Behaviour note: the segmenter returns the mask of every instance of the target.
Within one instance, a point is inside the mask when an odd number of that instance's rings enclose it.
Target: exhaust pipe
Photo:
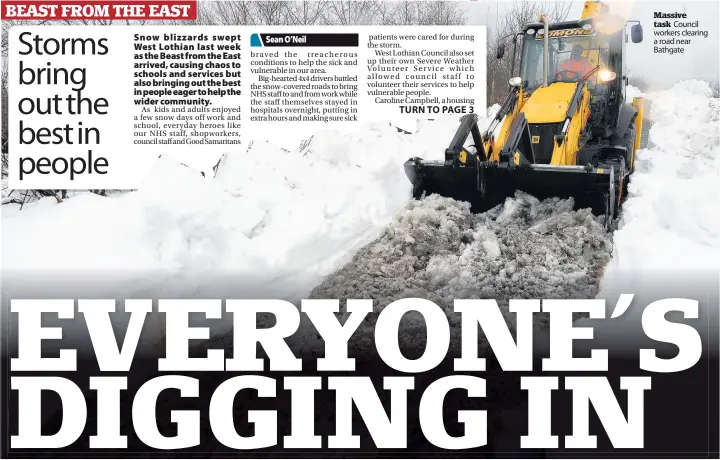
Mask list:
[[[543,47],[544,45],[543,58],[543,87],[547,87],[548,77],[548,71],[549,49],[549,26],[548,19],[546,14],[542,14],[540,17],[540,21],[544,26]]]

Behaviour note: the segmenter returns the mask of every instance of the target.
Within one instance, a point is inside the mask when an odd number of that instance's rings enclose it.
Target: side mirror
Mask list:
[[[638,43],[642,42],[643,38],[643,32],[642,25],[640,24],[636,24],[631,27],[631,38],[633,43]]]
[[[505,44],[503,43],[499,43],[497,47],[496,53],[496,57],[498,60],[502,58],[504,56],[505,50]]]

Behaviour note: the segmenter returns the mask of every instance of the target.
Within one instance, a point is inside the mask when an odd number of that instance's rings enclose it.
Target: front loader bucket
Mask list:
[[[461,167],[446,167],[443,162],[425,162],[415,159],[411,159],[406,162],[404,166],[406,174],[413,186],[413,198],[417,199],[434,194],[470,203],[472,212],[477,213],[484,212],[504,202],[506,198],[513,195],[514,191],[508,181],[509,173],[498,170],[485,170],[485,191],[484,196],[480,190],[482,179],[477,168]]]
[[[426,162],[416,158],[405,162],[405,172],[413,186],[413,197],[419,199],[423,196],[435,194],[471,203],[471,210],[476,213],[484,212],[504,202],[506,198],[512,197],[519,189],[541,200],[553,197],[574,199],[576,209],[591,208],[594,215],[607,215],[609,203],[613,203],[616,195],[615,187],[611,186],[615,181],[612,169],[600,169],[577,166],[529,165],[521,167],[513,167],[507,163],[495,164],[480,168],[447,166],[442,162]],[[616,214],[613,208],[611,214]]]

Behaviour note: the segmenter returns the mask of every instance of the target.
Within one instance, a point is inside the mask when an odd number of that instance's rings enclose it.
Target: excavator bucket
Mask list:
[[[577,166],[530,165],[512,168],[502,164],[477,165],[479,167],[448,167],[442,162],[428,162],[415,157],[404,163],[405,171],[413,186],[413,197],[417,199],[435,194],[470,203],[472,211],[476,213],[484,212],[504,202],[506,198],[514,196],[516,191],[523,191],[541,200],[553,197],[566,198],[573,198],[576,209],[591,208],[595,215],[607,215],[608,211],[614,215],[614,210],[607,208],[614,202],[616,187],[611,185],[614,181],[612,169],[600,169]]]
[[[506,198],[513,195],[514,191],[509,173],[498,169],[493,170],[465,167],[448,167],[442,162],[423,161],[419,158],[412,158],[406,162],[404,166],[406,174],[413,186],[413,198],[418,199],[434,194],[471,203],[472,211],[476,213],[484,212],[499,204],[503,203]]]
[[[616,215],[622,191],[624,164],[621,160],[615,164],[606,162],[608,158],[621,158],[623,155],[614,155],[616,147],[601,147],[583,150],[583,158],[606,158],[605,162],[599,167],[588,165],[552,165],[537,162],[530,139],[530,133],[524,115],[520,114],[509,134],[504,148],[499,154],[500,161],[488,161],[482,150],[475,154],[469,154],[464,145],[471,134],[477,145],[483,145],[477,127],[477,116],[467,116],[463,118],[455,136],[445,154],[445,161],[425,161],[419,158],[412,158],[404,164],[406,174],[413,186],[413,197],[417,199],[435,194],[470,203],[472,211],[477,213],[484,212],[500,204],[520,190],[542,200],[553,197],[574,199],[575,209],[590,208],[595,215],[604,215],[608,229]]]

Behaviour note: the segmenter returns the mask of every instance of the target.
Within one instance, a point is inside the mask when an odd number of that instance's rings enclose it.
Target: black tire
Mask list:
[[[605,231],[610,232],[612,231],[612,227],[614,218],[614,214],[611,218],[611,211],[614,204],[611,200],[610,193],[606,193],[603,195],[604,207],[604,225]]]
[[[614,152],[605,157],[598,166],[602,168],[613,168],[615,176],[613,183],[609,184],[613,189],[612,193],[609,191],[602,194],[599,203],[604,210],[605,218],[605,230],[612,232],[616,227],[617,221],[626,197],[627,184],[629,183],[629,175],[626,161],[627,152],[622,154],[618,152]],[[613,217],[608,218],[609,215]]]
[[[637,132],[635,123],[633,122],[625,134],[623,141],[623,145],[627,148],[628,156],[626,160],[628,166],[629,174],[633,174],[635,167],[635,154],[638,152],[633,152],[635,144],[636,135],[636,131]]]
[[[622,192],[617,210],[618,218],[622,207],[628,196],[628,189],[631,177],[635,169],[635,163],[637,151],[633,152],[637,132],[635,123],[633,122],[630,126],[624,137],[624,145],[626,146],[628,154],[628,158],[626,158],[628,171],[624,177],[621,186]]]

